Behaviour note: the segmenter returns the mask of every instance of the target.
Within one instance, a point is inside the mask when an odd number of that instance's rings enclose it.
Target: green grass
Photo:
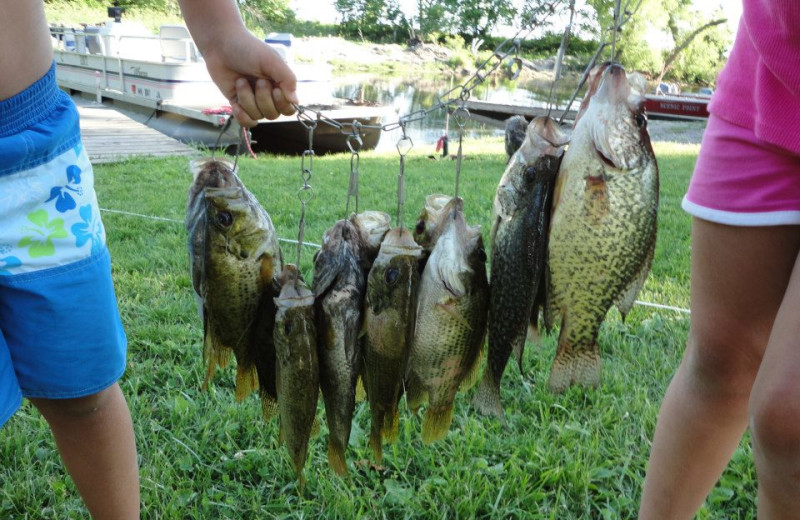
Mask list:
[[[458,396],[451,430],[443,441],[428,446],[420,442],[420,421],[402,407],[399,442],[386,448],[383,467],[373,467],[368,446],[369,417],[365,405],[357,408],[348,458],[352,477],[341,479],[328,470],[326,456],[327,429],[323,421],[320,435],[312,440],[306,472],[309,482],[304,495],[299,495],[285,449],[278,446],[278,422],[264,423],[255,395],[238,404],[233,398],[233,369],[220,371],[207,392],[202,391],[201,327],[188,275],[185,231],[181,222],[158,221],[104,212],[120,309],[129,339],[128,368],[120,384],[132,407],[141,471],[143,519],[362,518],[459,518],[614,519],[635,517],[658,408],[667,385],[683,354],[689,317],[677,312],[636,306],[623,324],[617,311],[611,311],[599,335],[605,361],[602,386],[595,390],[573,389],[558,397],[547,393],[545,384],[555,347],[552,335],[526,349],[524,375],[510,362],[503,381],[502,395],[509,426],[479,416],[469,405],[469,395]],[[28,403],[0,431],[0,518],[87,518],[72,482],[65,474],[44,420]],[[697,155],[697,146],[661,145],[657,147],[662,183],[658,245],[652,272],[638,299],[685,308],[689,301],[689,217],[678,208]],[[98,196],[102,207],[182,221],[190,177],[185,159],[152,159],[96,166]],[[299,158],[264,157],[240,159],[241,177],[270,213],[282,238],[297,239],[299,204],[295,194],[301,185]],[[468,220],[488,228],[493,194],[504,163],[501,141],[466,142],[461,184]],[[344,214],[350,157],[341,155],[315,158],[311,183],[317,196],[308,205],[306,240],[319,242],[323,231]],[[746,439],[698,518],[754,518],[755,480]],[[406,222],[412,224],[428,192],[453,192],[455,162],[429,160],[419,149],[407,156]],[[362,153],[360,208],[395,212],[398,155]],[[303,270],[310,276],[313,249],[305,248],[302,259]],[[294,262],[295,247],[284,243],[286,257]]]

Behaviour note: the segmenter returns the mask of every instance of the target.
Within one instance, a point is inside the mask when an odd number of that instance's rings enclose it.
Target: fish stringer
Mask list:
[[[400,156],[400,170],[398,174],[397,200],[398,204],[397,209],[397,226],[401,228],[404,226],[403,216],[405,200],[405,157],[413,147],[413,141],[406,133],[406,121],[401,119],[400,125],[402,132],[402,138],[397,142],[396,147]]]
[[[319,113],[316,119],[312,118],[306,114],[304,110],[298,110],[298,120],[308,132],[308,148],[303,152],[301,162],[301,175],[302,187],[296,192],[301,205],[300,217],[298,227],[297,261],[296,264],[299,270],[301,259],[305,228],[305,222],[306,206],[314,197],[314,191],[310,184],[313,172],[313,159],[315,155],[313,147],[313,142],[314,132],[318,124],[319,118]]]
[[[350,203],[353,198],[355,202],[355,213],[358,213],[359,203],[358,195],[359,181],[359,169],[360,161],[359,152],[363,144],[363,141],[360,134],[361,123],[355,119],[352,124],[353,131],[346,139],[346,143],[351,153],[350,164],[350,174],[346,206],[345,219],[350,213]]]

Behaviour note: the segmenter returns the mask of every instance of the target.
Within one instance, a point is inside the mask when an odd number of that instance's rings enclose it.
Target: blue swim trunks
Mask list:
[[[121,377],[125,366],[126,340],[120,319],[111,277],[110,260],[93,184],[93,170],[81,143],[77,110],[68,95],[57,87],[54,64],[46,75],[24,91],[0,103],[0,427],[17,410],[23,397],[61,399],[87,396],[109,387]]]

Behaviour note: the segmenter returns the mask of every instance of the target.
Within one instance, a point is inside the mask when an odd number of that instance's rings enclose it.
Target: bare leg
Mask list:
[[[690,332],[685,356],[668,389],[660,411],[643,491],[640,519],[687,519],[692,518],[726,466],[746,427],[749,395],[800,246],[800,238],[797,227],[736,228],[694,219],[692,235],[692,311]]]
[[[763,361],[753,388],[750,407],[754,454],[759,483],[758,519],[763,520],[787,520],[800,519],[800,509],[797,502],[800,495],[800,385],[800,318],[800,260],[798,260],[790,283],[774,325]]]
[[[62,458],[94,520],[113,519],[139,519],[139,478],[135,443],[130,412],[118,384],[114,385],[94,395],[82,398],[61,400],[31,399],[50,425]]]

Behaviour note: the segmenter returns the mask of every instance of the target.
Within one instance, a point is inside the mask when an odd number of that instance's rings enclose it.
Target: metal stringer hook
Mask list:
[[[402,136],[396,145],[400,158],[400,170],[398,176],[397,198],[398,202],[397,213],[397,226],[401,228],[404,226],[403,216],[405,200],[405,156],[413,147],[413,141],[406,133],[406,121],[401,118],[400,125],[402,132]]]
[[[360,161],[359,152],[363,144],[360,132],[361,123],[355,119],[352,124],[353,129],[352,134],[348,135],[346,139],[346,143],[351,153],[350,166],[350,175],[348,189],[345,218],[349,217],[350,211],[350,204],[351,198],[355,198],[355,212],[358,213],[359,201],[358,195],[359,181],[359,167]]]
[[[461,168],[463,155],[463,139],[465,124],[470,117],[470,113],[464,104],[465,96],[462,96],[462,101],[454,113],[454,117],[458,127],[458,137],[459,137],[457,154],[456,167],[455,190],[454,197],[459,197]]]
[[[313,147],[313,136],[318,123],[319,115],[316,120],[311,118],[303,111],[298,111],[297,119],[308,131],[308,149],[303,152],[301,163],[301,179],[303,184],[297,193],[298,198],[301,204],[301,210],[298,228],[297,261],[296,264],[299,268],[301,261],[303,243],[304,242],[306,205],[314,198],[314,192],[310,184],[313,170],[313,158],[315,154]]]

